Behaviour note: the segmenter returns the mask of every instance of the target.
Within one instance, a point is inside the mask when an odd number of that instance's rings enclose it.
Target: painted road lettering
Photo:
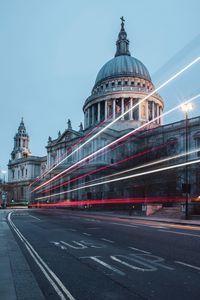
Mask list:
[[[51,243],[65,250],[65,249],[70,248],[77,250],[81,250],[90,248],[94,248],[98,249],[106,247],[104,244],[99,244],[88,241],[82,240],[80,241],[74,241],[68,242],[62,241],[58,242],[56,241],[51,241]],[[65,247],[66,248],[62,248],[63,244]]]

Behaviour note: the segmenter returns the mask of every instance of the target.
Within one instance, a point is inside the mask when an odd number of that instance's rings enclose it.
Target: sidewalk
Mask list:
[[[188,220],[173,218],[163,218],[165,217],[160,218],[151,216],[138,216],[134,215],[130,216],[128,211],[115,212],[111,211],[100,211],[96,212],[94,211],[90,211],[94,214],[98,214],[99,215],[116,217],[129,219],[142,220],[159,222],[168,223],[180,224],[185,225],[200,226],[200,220]]]
[[[7,222],[6,217],[8,213],[8,210],[0,210],[0,299],[5,300],[44,300],[44,297],[30,269],[28,264],[11,231]]]

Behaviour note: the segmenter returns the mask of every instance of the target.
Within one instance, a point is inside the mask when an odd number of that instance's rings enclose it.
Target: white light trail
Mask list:
[[[200,163],[200,159],[197,160],[188,162],[186,162],[182,163],[166,167],[164,167],[156,169],[143,172],[126,176],[101,182],[87,185],[73,189],[63,192],[57,193],[50,195],[42,197],[35,198],[35,200],[39,200],[46,199],[51,197],[58,196],[64,194],[70,193],[78,190],[85,189],[87,188],[105,184],[114,182],[122,180],[125,180],[137,177],[155,173],[164,171],[177,168],[184,167],[188,165],[197,164],[195,163]]]
[[[176,159],[181,157],[186,156],[186,152],[179,154],[171,157],[155,161],[153,161],[153,162],[141,165],[138,166],[130,169],[118,172],[115,173],[110,175],[104,176],[87,182],[89,183],[101,180],[107,178],[108,178],[119,175],[133,171],[143,168],[148,167],[165,162]],[[195,153],[200,152],[200,148],[197,148],[197,149],[187,152],[187,155],[190,155]]]
[[[119,138],[99,149],[87,156],[77,162],[61,172],[42,184],[32,190],[32,192],[33,192],[50,183],[62,175],[76,166],[89,159],[93,156],[97,154],[111,146],[117,143],[125,138],[142,129],[164,116],[165,116],[179,108],[184,104],[186,104],[200,97],[200,94],[197,94],[197,95],[193,97],[178,105],[164,113],[148,122],[135,129],[131,131]]]
[[[143,102],[153,95],[157,93],[157,92],[168,84],[179,76],[195,64],[200,61],[200,56],[199,56],[190,63],[183,68],[174,75],[172,76],[157,88],[142,99],[136,104],[132,107],[127,110],[127,111],[123,113],[115,119],[110,123],[108,124],[98,132],[95,134],[71,153],[68,155],[52,168],[46,172],[45,176],[61,164],[68,158],[78,151],[87,144],[102,133],[104,131],[108,128],[112,126],[113,124],[119,120],[125,115],[136,108],[138,106]]]

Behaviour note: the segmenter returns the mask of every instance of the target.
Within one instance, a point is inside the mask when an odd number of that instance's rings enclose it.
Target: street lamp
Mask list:
[[[181,109],[184,113],[185,111],[185,150],[186,148],[185,157],[185,161],[187,164],[188,160],[188,112],[192,110],[193,108],[193,104],[191,103],[186,103],[181,105]],[[188,204],[190,189],[190,187],[188,175],[188,166],[186,163],[185,170],[185,183],[183,187],[183,192],[185,192],[185,219],[188,219]]]

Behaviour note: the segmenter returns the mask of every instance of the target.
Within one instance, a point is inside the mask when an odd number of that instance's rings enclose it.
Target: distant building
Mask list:
[[[31,152],[29,148],[29,136],[26,130],[23,119],[22,119],[18,128],[18,131],[14,137],[14,145],[8,165],[8,182],[10,189],[9,197],[9,201],[13,200],[16,202],[24,202],[28,201],[30,197],[29,190],[29,185],[45,170],[46,166],[46,157],[40,157],[31,155]]]

